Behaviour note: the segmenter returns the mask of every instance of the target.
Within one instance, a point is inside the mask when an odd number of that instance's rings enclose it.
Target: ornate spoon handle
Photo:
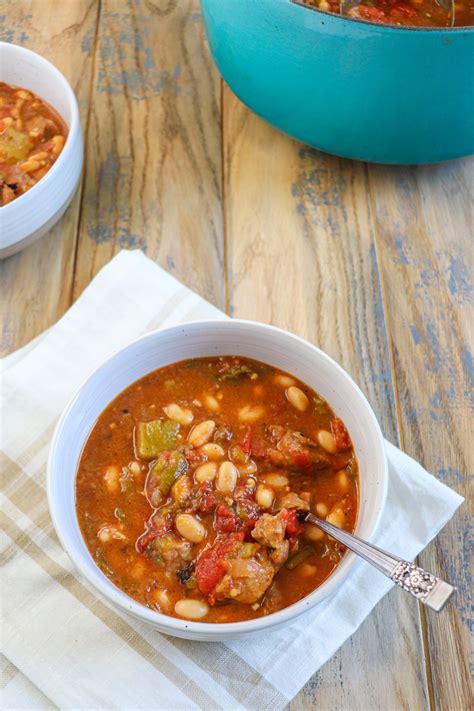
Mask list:
[[[370,563],[394,582],[429,607],[437,612],[441,611],[444,606],[455,591],[454,587],[430,573],[415,565],[399,558],[329,523],[310,513],[304,515],[304,520],[316,525],[351,550]],[[299,514],[303,518],[303,511]]]

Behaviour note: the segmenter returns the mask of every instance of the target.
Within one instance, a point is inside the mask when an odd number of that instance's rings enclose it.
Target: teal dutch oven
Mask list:
[[[343,17],[295,4],[288,0],[201,0],[204,21],[212,53],[223,78],[242,101],[271,124],[294,137],[322,151],[354,159],[392,164],[415,164],[437,162],[464,156],[474,152],[474,28],[431,29],[388,26]]]

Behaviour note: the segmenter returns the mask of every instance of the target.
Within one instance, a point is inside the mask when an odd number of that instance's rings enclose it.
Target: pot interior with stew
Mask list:
[[[339,15],[378,23],[411,27],[465,27],[474,25],[474,0],[294,0],[298,4],[302,4]]]

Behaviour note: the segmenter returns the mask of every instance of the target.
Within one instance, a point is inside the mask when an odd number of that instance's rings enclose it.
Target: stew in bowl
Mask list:
[[[166,615],[215,623],[238,622],[268,615],[292,604],[311,593],[332,573],[344,554],[344,547],[313,525],[300,523],[301,515],[310,509],[343,529],[354,531],[358,504],[358,465],[348,431],[321,396],[295,377],[265,363],[236,355],[189,359],[156,370],[128,387],[101,414],[88,437],[79,463],[76,485],[77,515],[85,541],[97,565],[114,584],[143,605]]]

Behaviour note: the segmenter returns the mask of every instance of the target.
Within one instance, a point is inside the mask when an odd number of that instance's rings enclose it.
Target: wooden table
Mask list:
[[[118,250],[139,248],[190,287],[233,316],[271,322],[307,338],[333,356],[351,373],[373,404],[387,438],[400,445],[446,483],[467,495],[466,473],[473,462],[469,434],[473,371],[471,319],[472,215],[470,204],[473,161],[468,159],[429,167],[386,167],[352,162],[322,154],[275,131],[244,107],[222,82],[209,54],[197,0],[5,0],[0,38],[27,46],[53,61],[68,77],[79,98],[86,148],[83,184],[66,215],[45,239],[1,263],[3,355],[21,346],[55,322],[80,294],[97,272]],[[420,557],[421,565],[455,582],[460,587],[454,603],[442,615],[428,614],[396,589],[386,597],[352,638],[311,680],[290,706],[292,711],[312,707],[325,711],[420,710],[467,711],[470,697],[468,654],[472,614],[470,608],[469,541],[472,525],[467,503]]]

